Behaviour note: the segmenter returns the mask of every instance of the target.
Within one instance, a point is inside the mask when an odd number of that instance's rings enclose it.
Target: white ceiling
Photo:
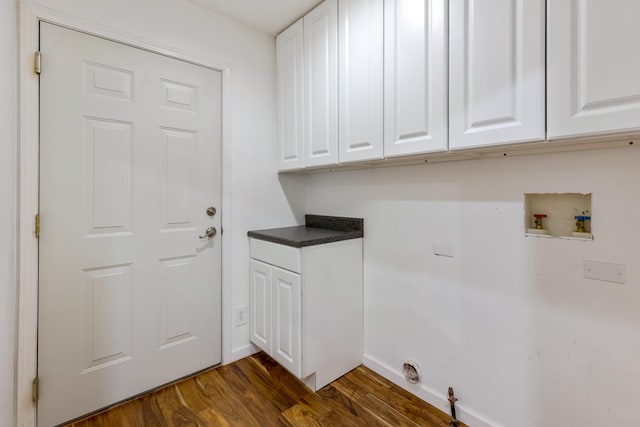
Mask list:
[[[320,0],[188,0],[215,12],[233,19],[253,28],[260,30],[269,34],[275,35],[292,23],[322,1]]]

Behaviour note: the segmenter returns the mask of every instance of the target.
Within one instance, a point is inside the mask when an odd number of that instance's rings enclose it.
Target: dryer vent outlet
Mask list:
[[[416,384],[420,382],[422,378],[422,374],[421,370],[419,366],[416,362],[408,360],[403,365],[403,373],[405,378],[408,382],[412,384]]]

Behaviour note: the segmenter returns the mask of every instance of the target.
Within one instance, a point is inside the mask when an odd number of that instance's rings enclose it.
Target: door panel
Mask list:
[[[461,0],[450,2],[450,69],[449,148],[455,149],[486,146],[509,143],[541,140],[545,139],[545,20],[545,0]]]
[[[271,310],[272,300],[271,296],[272,284],[271,266],[252,259],[250,262],[250,296],[251,300],[250,305],[251,312],[249,317],[250,327],[250,335],[251,341],[267,353],[271,353],[272,349],[272,314]]]
[[[339,108],[340,115],[339,124],[339,162],[344,163],[383,158],[383,0],[340,0],[339,5]]]
[[[580,0],[571,0],[560,2],[549,2],[548,28],[549,36],[548,64],[549,138],[555,138],[604,133],[614,131],[627,132],[640,130],[640,55],[637,48],[637,18],[640,14],[640,1],[614,0],[603,2]]]
[[[304,30],[303,19],[301,19],[276,37],[277,68],[278,112],[278,171],[298,169],[302,169],[304,165],[303,148],[304,99],[303,34]]]
[[[41,132],[40,207],[42,230],[40,238],[38,372],[43,387],[38,407],[39,424],[56,425],[221,362],[220,238],[198,239],[208,226],[220,227],[220,215],[211,218],[205,214],[207,206],[220,208],[221,76],[218,72],[45,23],[41,24],[41,48],[43,55],[41,82]]]
[[[304,72],[305,89],[304,98],[305,104],[304,115],[304,163],[306,167],[338,164],[338,55],[337,51],[338,43],[337,39],[338,33],[337,23],[338,17],[337,0],[326,0],[304,16]]]
[[[386,0],[385,5],[385,100],[384,113],[385,132],[384,153],[388,157],[442,151],[447,150],[448,61],[447,0]]]
[[[272,266],[272,355],[275,360],[299,378],[301,377],[301,279],[300,275]]]

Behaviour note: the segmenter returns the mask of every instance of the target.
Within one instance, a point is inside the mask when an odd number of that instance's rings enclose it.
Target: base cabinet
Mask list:
[[[295,248],[251,238],[250,272],[250,338],[252,342],[315,391],[361,364],[363,348],[362,265],[362,239],[354,239],[300,248]]]

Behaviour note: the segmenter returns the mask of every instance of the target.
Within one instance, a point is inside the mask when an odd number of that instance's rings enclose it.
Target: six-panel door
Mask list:
[[[640,128],[640,50],[638,46],[638,18],[640,14],[640,2],[635,0],[610,0],[606,1],[567,0],[549,2],[548,19],[548,139],[616,132],[638,132]]]
[[[220,215],[208,216],[208,206],[221,207],[221,73],[216,71],[42,22],[41,26],[42,73],[40,77],[41,132],[40,147],[40,206],[42,221],[39,268],[38,372],[43,390],[38,406],[39,425],[55,425],[115,403],[221,362],[221,236],[199,238],[208,227],[220,227]]]

